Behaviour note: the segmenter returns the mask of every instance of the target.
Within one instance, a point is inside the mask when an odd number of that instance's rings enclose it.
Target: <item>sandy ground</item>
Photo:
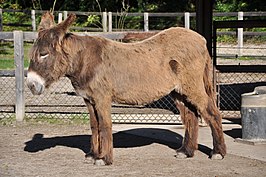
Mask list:
[[[163,130],[161,137],[167,135],[177,140],[176,143],[164,140],[138,136],[132,134],[133,129],[125,129],[114,132],[114,164],[110,166],[99,167],[93,165],[89,159],[85,159],[85,153],[89,152],[90,137],[91,133],[88,125],[62,125],[40,124],[26,124],[11,126],[0,126],[0,177],[11,177],[31,176],[50,177],[73,176],[77,177],[90,176],[113,176],[142,176],[146,177],[155,176],[197,176],[226,177],[230,176],[252,177],[266,177],[266,161],[255,160],[251,158],[246,158],[248,154],[244,157],[231,152],[232,147],[228,146],[229,152],[225,159],[218,161],[213,161],[209,159],[207,154],[211,151],[210,146],[201,145],[200,150],[196,152],[195,157],[182,160],[175,158],[175,151],[181,144],[182,138],[182,134],[176,132],[168,129]],[[13,104],[14,100],[14,88],[11,93],[11,96],[4,92],[0,98],[8,103],[4,104]],[[234,145],[236,152],[239,147],[239,155],[242,150],[250,150],[253,154],[251,146]],[[6,90],[14,87],[14,81],[12,87],[3,80],[1,90]],[[235,53],[237,49],[232,48],[232,51],[226,47],[218,49],[218,53],[224,53],[225,50]],[[147,128],[138,132],[143,133],[152,134],[156,129]],[[234,60],[235,64],[250,64],[251,61],[239,60]],[[265,56],[265,45],[260,49],[256,50],[260,55]],[[59,98],[60,94],[56,94],[60,91],[55,90],[53,99],[62,102]],[[32,99],[26,103],[38,104],[39,99]],[[221,64],[232,64],[232,60],[223,60]],[[265,65],[265,59],[263,60],[257,60],[255,64],[261,64]],[[248,47],[243,52],[247,55],[252,53]],[[69,102],[81,103],[76,100],[68,99]],[[4,94],[9,96],[2,99]],[[261,153],[266,154],[266,150]],[[59,103],[55,100],[55,104]],[[67,87],[66,92],[69,91]]]
[[[207,154],[210,152],[211,148],[200,144],[200,150],[196,152],[195,157],[187,159],[177,159],[175,156],[175,149],[179,147],[182,140],[182,135],[168,129],[160,130],[162,137],[166,135],[178,140],[174,143],[161,139],[155,139],[131,134],[132,129],[118,131],[114,132],[114,164],[110,166],[95,166],[89,159],[85,159],[85,155],[90,149],[89,144],[91,132],[88,125],[69,125],[33,124],[25,123],[21,125],[11,126],[0,126],[0,177],[13,176],[19,177],[22,176],[47,176],[51,177],[72,176],[146,176],[218,176],[245,176],[249,177],[252,176],[261,177],[266,175],[266,162],[229,154],[222,160],[214,161],[209,159]],[[148,134],[156,129],[147,128],[141,130],[143,134]]]

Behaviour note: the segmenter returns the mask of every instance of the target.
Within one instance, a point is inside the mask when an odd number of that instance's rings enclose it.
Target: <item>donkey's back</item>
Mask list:
[[[105,83],[113,89],[113,101],[122,103],[133,104],[143,104],[151,102],[160,98],[168,94],[175,89],[178,90],[182,90],[182,85],[187,83],[190,79],[197,80],[202,80],[198,74],[203,72],[208,58],[205,39],[193,31],[176,27],[165,30],[152,37],[141,42],[133,43],[124,43],[109,41],[104,44],[102,51],[102,58],[103,62],[98,71],[97,75],[107,78]],[[104,79],[100,82],[102,83]]]

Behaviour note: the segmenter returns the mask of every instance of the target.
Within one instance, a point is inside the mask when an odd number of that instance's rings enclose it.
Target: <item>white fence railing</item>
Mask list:
[[[96,15],[100,15],[101,17],[102,32],[112,32],[114,28],[113,27],[113,16],[122,16],[122,14],[118,13],[110,12],[88,12],[68,11],[56,11],[57,17],[57,22],[59,23],[64,19],[66,19],[68,14],[70,13],[74,13],[77,15],[81,16]],[[184,17],[184,27],[189,29],[191,26],[191,22],[190,18],[196,16],[196,12],[172,13],[151,13],[146,12],[142,13],[126,13],[123,15],[129,16],[143,16],[143,31],[149,31],[149,17]],[[225,16],[230,17],[234,17],[239,20],[243,20],[245,16],[246,17],[266,17],[266,12],[236,12],[222,13],[218,12],[220,13],[213,13],[214,18],[217,17],[223,17]],[[243,28],[238,28],[237,31],[237,40],[238,48],[240,48],[238,56],[242,56],[243,41],[244,35],[266,35],[266,33],[264,32],[245,32],[244,33]],[[32,10],[30,11],[31,15],[31,19],[32,29],[35,32],[37,28],[36,25],[36,14],[41,14],[45,11],[37,10]],[[21,12],[21,10],[14,10],[0,9],[0,32],[3,28],[2,19],[2,13],[5,12]],[[236,35],[236,32],[232,31],[226,31],[219,34]],[[22,11],[22,12],[26,13],[30,13],[27,11]],[[79,29],[83,29],[82,27],[78,27]]]
[[[149,31],[149,17],[184,17],[184,27],[189,29],[190,27],[190,17],[195,17],[197,13],[192,12],[176,13],[151,13],[145,12],[143,13],[127,13],[126,16],[143,16],[143,27],[144,27],[143,31]],[[97,14],[102,16],[102,28],[103,32],[112,32],[113,27],[112,26],[113,23],[112,20],[113,15],[119,16],[120,15],[112,12],[104,12],[100,13],[100,12]],[[234,16],[238,18],[238,20],[243,20],[243,17],[246,16],[254,17],[255,16],[266,16],[266,12],[232,12],[230,13],[214,13],[213,15],[214,17],[229,16]],[[62,21],[62,19],[63,15],[66,20],[68,12],[69,13],[75,13],[78,15],[89,15],[90,13],[86,14],[69,11],[64,11],[62,12],[58,12],[58,23]],[[36,29],[36,21],[35,14],[36,14],[35,10],[31,10],[32,18],[32,28],[34,32]]]
[[[190,28],[191,25],[190,18],[196,16],[196,12],[187,12],[181,13],[183,12],[167,13],[150,13],[146,12],[140,13],[128,13],[126,12],[122,14],[117,12],[90,12],[70,11],[57,11],[53,12],[55,13],[57,17],[56,22],[60,22],[64,19],[66,19],[69,13],[73,13],[79,16],[83,16],[96,15],[101,16],[102,22],[102,31],[105,32],[112,32],[113,28],[112,26],[113,22],[113,17],[121,16],[134,17],[143,17],[143,31],[148,31],[149,29],[149,17],[183,17],[184,19],[184,27],[189,28]],[[214,18],[219,17],[235,17],[235,19],[243,20],[243,17],[266,17],[266,12],[214,12],[213,15]],[[40,10],[18,10],[4,9],[0,9],[0,31],[2,31],[3,27],[2,13],[5,12],[5,13],[22,12],[27,14],[31,14],[31,22],[32,30],[36,32],[36,15],[41,14],[46,11]]]

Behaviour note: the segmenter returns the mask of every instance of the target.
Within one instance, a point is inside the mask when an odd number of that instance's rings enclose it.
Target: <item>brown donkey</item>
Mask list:
[[[43,15],[39,28],[38,37],[33,46],[30,53],[30,65],[28,71],[27,84],[33,94],[41,94],[44,90],[64,75],[70,79],[77,94],[83,97],[90,113],[90,123],[92,132],[91,143],[91,151],[89,155],[94,159],[95,164],[100,165],[108,165],[113,163],[113,144],[112,135],[111,102],[130,104],[146,104],[154,101],[168,94],[172,95],[178,109],[180,110],[182,119],[185,126],[185,135],[182,147],[177,152],[177,157],[192,157],[197,147],[198,126],[197,117],[203,118],[211,127],[213,139],[213,149],[211,157],[215,159],[222,159],[226,153],[220,114],[215,103],[215,95],[211,83],[211,70],[210,57],[206,48],[206,42],[204,38],[195,32],[182,28],[171,28],[163,31],[148,39],[141,42],[131,43],[121,43],[99,37],[79,36],[67,32],[68,29],[75,20],[75,15],[71,14],[65,21],[55,26],[53,17],[49,12]]]

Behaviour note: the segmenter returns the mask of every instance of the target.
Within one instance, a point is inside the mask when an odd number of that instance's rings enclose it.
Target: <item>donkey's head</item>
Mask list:
[[[38,30],[38,37],[30,51],[30,64],[28,70],[27,80],[27,84],[33,94],[39,94],[43,93],[45,87],[48,87],[55,81],[65,74],[69,64],[68,63],[67,56],[62,47],[64,39],[67,33],[67,31],[70,26],[75,20],[75,14],[70,14],[66,20],[57,25],[54,25],[54,21],[52,13],[46,12],[42,17]]]

